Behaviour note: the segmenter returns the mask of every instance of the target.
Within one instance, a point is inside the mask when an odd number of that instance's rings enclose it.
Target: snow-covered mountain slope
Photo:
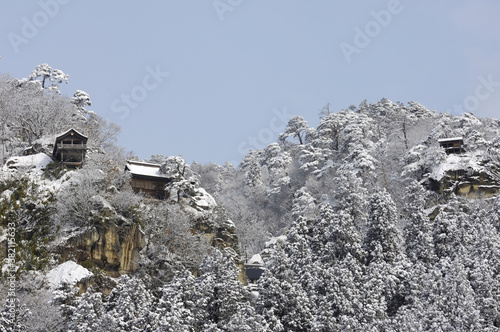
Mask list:
[[[89,150],[83,168],[68,170],[51,161],[48,145],[42,154],[19,156],[29,144],[24,134],[9,133],[0,175],[0,245],[0,258],[7,268],[2,269],[0,295],[1,319],[8,319],[10,298],[18,299],[18,317],[29,317],[17,327],[38,330],[51,317],[53,330],[237,331],[438,330],[496,331],[500,325],[500,221],[498,196],[500,167],[500,120],[480,119],[469,113],[458,116],[434,112],[417,103],[402,104],[384,100],[322,115],[319,125],[312,129],[301,116],[293,117],[277,141],[262,149],[248,152],[239,166],[187,164],[180,157],[155,156],[146,162],[159,164],[158,171],[166,178],[161,201],[143,194],[131,185],[131,175],[124,171],[126,160],[121,150],[89,135]],[[265,271],[251,293],[242,283],[242,261],[246,257]],[[70,110],[76,111],[83,128],[96,123],[94,116],[75,104],[65,111],[67,123],[71,123]],[[448,137],[464,140],[459,154],[448,153],[439,143]],[[56,126],[36,137],[42,148],[61,128]],[[112,128],[101,123],[92,129],[97,136]],[[17,292],[10,291],[9,279],[15,276]],[[40,301],[48,305],[46,310],[37,309]]]

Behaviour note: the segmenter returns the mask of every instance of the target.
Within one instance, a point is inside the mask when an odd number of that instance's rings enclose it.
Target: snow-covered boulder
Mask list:
[[[68,261],[61,264],[56,267],[48,272],[46,276],[50,289],[54,290],[66,285],[69,286],[73,286],[80,282],[90,278],[94,276],[92,272],[80,265],[72,261]]]
[[[200,211],[201,210],[210,210],[214,209],[217,205],[215,199],[202,188],[200,187],[201,188],[196,188],[192,197],[193,208],[194,208]]]
[[[3,172],[10,172],[22,169],[40,171],[44,170],[47,165],[52,162],[52,159],[47,155],[43,153],[33,154],[35,155],[23,156],[18,156],[12,157],[8,159],[3,167]]]

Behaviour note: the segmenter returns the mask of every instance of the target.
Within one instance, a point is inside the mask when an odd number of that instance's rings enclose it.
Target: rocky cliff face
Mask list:
[[[423,181],[427,188],[439,194],[443,197],[448,197],[452,194],[474,198],[487,198],[498,194],[500,190],[500,164],[486,152],[481,149],[462,154],[450,154],[440,161],[435,163],[424,176]]]
[[[494,170],[477,170],[470,168],[466,169],[462,169],[446,171],[440,179],[429,178],[427,183],[429,188],[430,189],[444,196],[448,196],[453,193],[459,196],[467,196],[472,198],[477,197],[491,197],[499,193],[500,189],[500,173]]]
[[[54,178],[36,169],[36,173],[23,173],[27,180],[16,179],[0,181],[0,259],[7,257],[7,243],[3,228],[10,222],[15,222],[19,228],[16,233],[21,238],[30,238],[30,242],[24,243],[23,251],[20,255],[26,263],[24,268],[42,270],[56,262],[73,261],[95,272],[95,267],[108,276],[115,277],[135,272],[139,273],[145,258],[151,234],[155,232],[159,234],[179,231],[160,220],[157,228],[152,229],[148,223],[150,208],[159,204],[176,206],[180,212],[180,220],[171,217],[169,222],[177,223],[184,222],[187,227],[185,231],[202,235],[206,240],[200,246],[200,255],[208,252],[207,243],[231,256],[242,272],[240,280],[244,281],[243,264],[240,256],[238,239],[235,226],[216,202],[212,196],[194,182],[183,179],[173,181],[169,190],[172,194],[169,199],[160,201],[136,195],[124,188],[120,191],[107,183],[115,183],[105,177],[106,173],[89,171],[88,169],[76,170]],[[181,261],[174,250],[170,250],[174,258],[168,259]],[[82,285],[80,291],[84,292],[90,282],[94,282],[93,278],[86,284]],[[197,268],[193,265],[185,265],[192,270]],[[166,243],[159,241],[158,247],[162,247]],[[157,270],[158,266],[152,266],[151,271]],[[186,242],[188,247],[194,243]],[[13,177],[17,171],[13,169]]]
[[[66,236],[66,239],[53,250],[63,261],[74,260],[83,266],[88,267],[96,266],[112,277],[118,277],[123,274],[134,272],[139,268],[141,250],[147,246],[147,237],[137,222],[132,222],[118,214],[101,199],[99,209],[95,211],[95,217],[102,221],[82,231]],[[238,239],[235,226],[227,216],[222,208],[218,207],[214,199],[200,187],[188,195],[170,204],[178,204],[191,221],[193,225],[192,231],[205,237],[210,245],[225,252],[233,258],[236,265],[240,267],[240,278],[244,283],[243,262],[240,256]],[[160,201],[146,199],[147,204],[155,204]]]
[[[116,278],[122,274],[133,272],[138,268],[139,252],[146,246],[145,237],[139,225],[124,222],[121,225],[111,221],[109,221],[101,225],[94,226],[83,232],[70,238],[63,244],[57,247],[56,252],[60,254],[63,260],[75,259],[80,264],[84,266],[89,266],[94,265],[102,269],[109,275]]]
[[[241,282],[246,283],[246,279],[244,267],[244,262],[240,255],[239,242],[235,226],[232,221],[228,219],[223,209],[219,208],[215,208],[214,214],[215,218],[201,218],[196,222],[194,230],[196,233],[203,234],[207,239],[209,244],[214,247],[229,254],[233,259],[240,271],[238,278]]]

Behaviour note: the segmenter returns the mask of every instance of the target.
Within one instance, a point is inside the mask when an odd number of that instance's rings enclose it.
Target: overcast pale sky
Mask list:
[[[189,162],[196,161],[201,163],[230,161],[237,164],[249,149],[261,148],[274,141],[292,115],[302,115],[312,127],[318,125],[318,111],[329,102],[332,112],[358,104],[365,99],[373,103],[385,97],[395,102],[417,101],[431,109],[456,114],[469,110],[482,117],[500,117],[500,2],[493,0],[453,0],[431,1],[391,0],[378,1],[286,0],[124,1],[68,0],[13,1],[0,0],[0,73],[8,73],[17,78],[27,77],[38,64],[45,63],[70,75],[69,84],[60,89],[71,97],[77,89],[89,92],[93,104],[91,109],[123,128],[119,144],[145,159],[153,154],[181,155]]]

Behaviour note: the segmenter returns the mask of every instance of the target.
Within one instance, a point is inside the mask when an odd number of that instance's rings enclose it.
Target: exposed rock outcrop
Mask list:
[[[470,169],[454,170],[446,171],[444,175],[438,180],[431,178],[428,179],[428,188],[444,196],[447,196],[453,193],[459,196],[478,197],[491,197],[499,193],[500,189],[500,183],[498,174],[491,171],[482,170],[480,171],[468,168]]]
[[[113,222],[109,221],[101,225],[94,226],[81,233],[70,238],[62,245],[57,248],[63,260],[74,259],[80,264],[84,266],[89,266],[94,265],[102,269],[108,274],[113,277],[117,277],[122,274],[132,272],[136,270],[138,266],[139,254],[140,250],[146,246],[145,237],[139,225],[135,224],[125,223],[119,225]]]
[[[232,257],[240,272],[238,278],[241,282],[246,283],[246,279],[244,271],[244,262],[241,258],[240,254],[238,237],[236,232],[236,228],[232,221],[228,218],[223,209],[216,207],[213,211],[213,218],[199,218],[195,223],[194,231],[206,237],[209,244],[218,249],[224,251]]]
[[[500,189],[500,165],[483,156],[482,154],[477,151],[474,153],[458,154],[450,154],[441,162],[436,164],[426,178],[424,182],[428,188],[444,197],[447,197],[452,194],[474,198],[486,197],[490,197],[499,193]]]

